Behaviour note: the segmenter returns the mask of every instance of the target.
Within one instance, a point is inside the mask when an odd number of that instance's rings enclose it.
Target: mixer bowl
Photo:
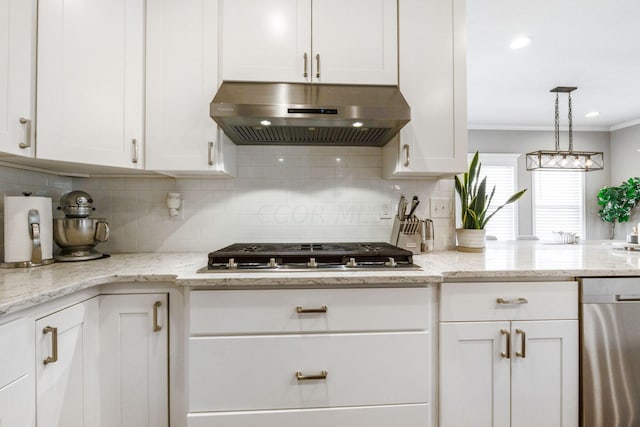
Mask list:
[[[53,221],[53,235],[55,243],[62,249],[63,253],[89,253],[97,244],[108,240],[109,234],[109,227],[105,220],[101,218],[55,218]]]

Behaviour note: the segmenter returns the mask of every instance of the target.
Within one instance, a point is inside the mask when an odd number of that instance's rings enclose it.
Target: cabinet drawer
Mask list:
[[[190,297],[190,329],[192,335],[258,333],[348,331],[375,331],[428,329],[430,325],[431,311],[431,288],[407,288],[363,289],[354,289],[272,290],[192,291]],[[298,313],[298,306],[303,310],[327,308],[325,312]]]
[[[188,414],[188,427],[327,427],[352,427],[356,426],[377,427],[430,427],[430,406],[426,404],[418,404],[416,405],[399,405],[379,407],[334,408],[270,411],[257,411],[233,413],[205,414]]]
[[[33,349],[29,346],[29,322],[24,317],[16,320],[0,325],[0,387],[1,388],[27,374],[27,370],[29,358],[27,355],[33,353]]]
[[[189,412],[300,408],[418,403],[429,402],[431,354],[429,332],[424,331],[368,334],[319,334],[301,335],[191,338],[189,348]],[[326,371],[326,379],[297,380],[296,373],[314,375]]]
[[[441,321],[468,321],[550,319],[578,319],[578,289],[577,282],[567,281],[565,282],[543,282],[481,283],[446,283],[441,286]],[[501,304],[498,299],[505,300]]]

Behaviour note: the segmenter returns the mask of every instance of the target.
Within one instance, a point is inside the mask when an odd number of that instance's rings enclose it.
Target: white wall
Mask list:
[[[385,180],[381,178],[381,149],[356,147],[294,147],[280,146],[268,147],[238,146],[239,177],[230,179],[114,178],[73,178],[73,189],[88,191],[94,198],[97,209],[93,217],[105,217],[112,228],[111,240],[97,248],[106,252],[189,251],[211,251],[235,242],[350,241],[389,241],[392,219],[380,219],[383,204],[389,204],[393,213],[401,192],[410,198],[416,193],[422,201],[417,212],[420,217],[427,217],[429,196],[453,199],[453,180]],[[436,249],[453,246],[453,213],[450,218],[435,220]],[[181,192],[184,199],[184,213],[182,218],[170,218],[165,203],[166,192]]]
[[[491,130],[469,130],[469,152],[479,151],[489,153],[519,153],[523,154],[518,160],[518,187],[532,189],[532,177],[530,172],[526,171],[525,153],[542,149],[555,149],[554,131],[513,131]],[[604,170],[585,173],[586,233],[586,239],[607,239],[609,235],[608,224],[603,222],[598,216],[597,194],[600,188],[606,185],[610,185],[610,175],[612,174],[610,150],[610,137],[608,132],[574,132],[574,150],[604,151],[605,166]],[[518,202],[519,228],[519,234],[524,235],[533,234],[532,217],[532,194],[529,190]],[[561,149],[568,149],[568,137],[566,133],[560,132]]]
[[[640,152],[636,151],[640,149],[640,125],[630,127],[611,132],[611,162],[616,166],[611,172],[611,186],[617,186],[631,177],[640,177]],[[616,228],[616,239],[624,239],[626,235],[632,231],[632,227],[640,222],[640,207],[637,207],[633,212],[629,222],[620,224]]]

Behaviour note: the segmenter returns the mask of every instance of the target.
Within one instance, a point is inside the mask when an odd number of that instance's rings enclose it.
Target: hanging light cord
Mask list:
[[[573,152],[573,136],[572,115],[572,103],[571,94],[569,91],[568,96],[568,109],[569,131],[569,152]]]

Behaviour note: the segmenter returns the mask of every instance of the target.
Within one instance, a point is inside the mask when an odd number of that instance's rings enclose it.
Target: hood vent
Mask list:
[[[211,116],[231,140],[238,144],[251,145],[304,145],[345,146],[384,146],[410,120],[410,107],[396,86],[311,85],[307,84],[224,82],[221,86],[210,105]]]

